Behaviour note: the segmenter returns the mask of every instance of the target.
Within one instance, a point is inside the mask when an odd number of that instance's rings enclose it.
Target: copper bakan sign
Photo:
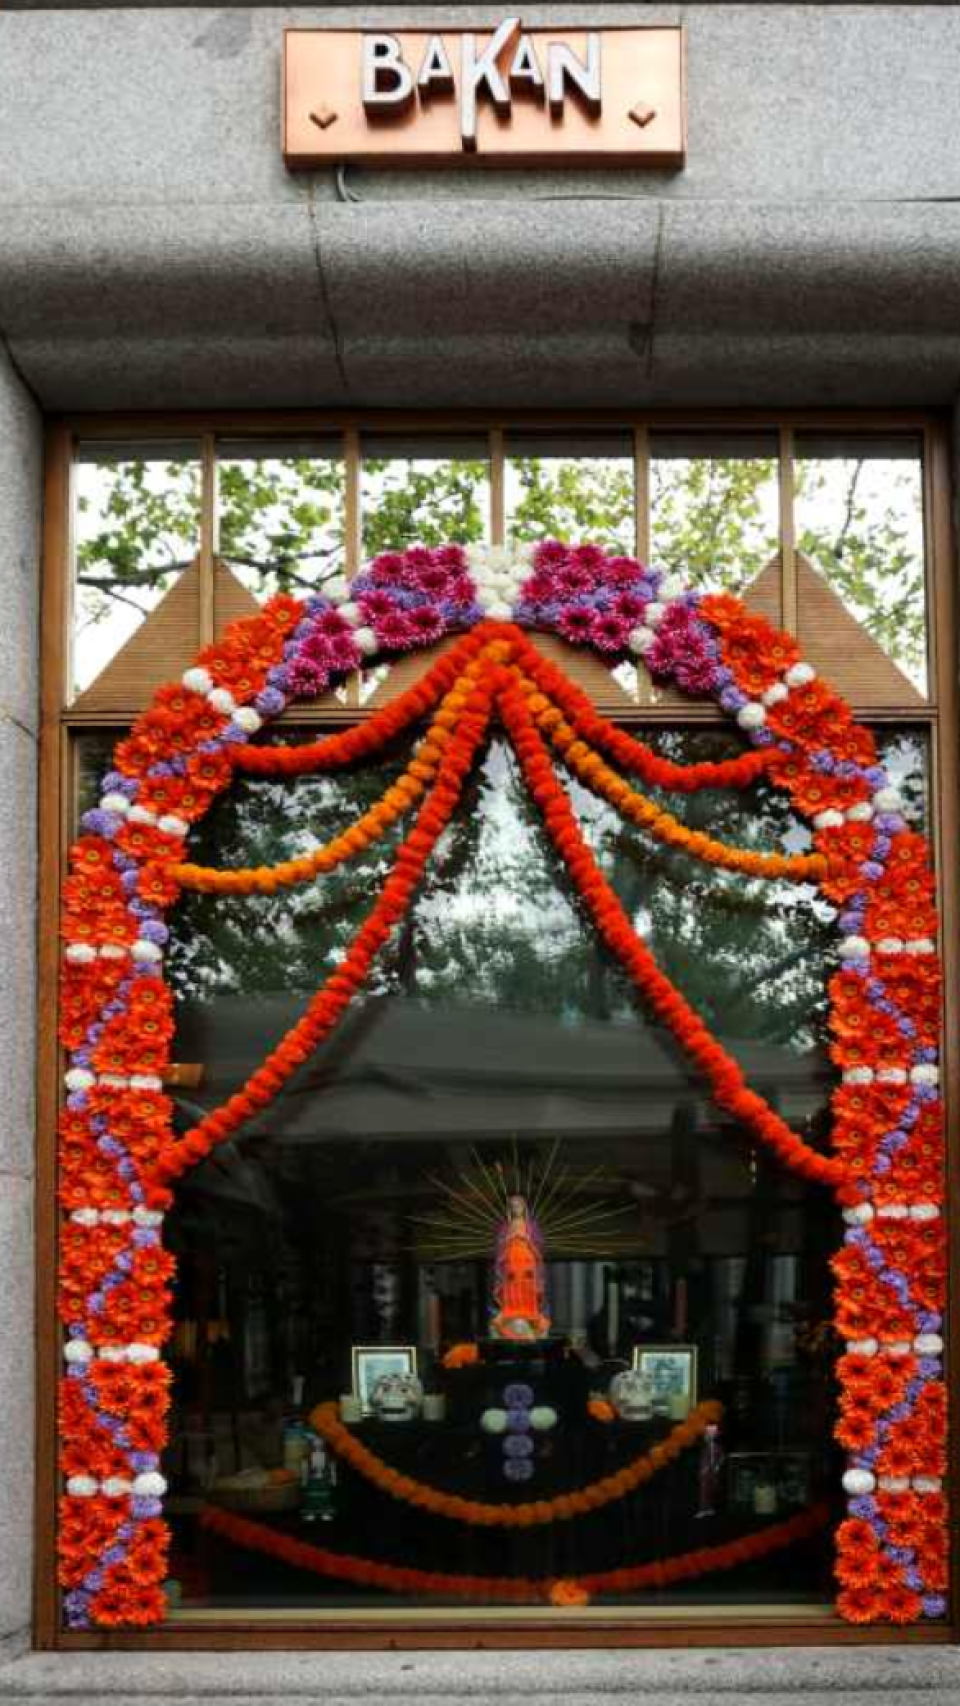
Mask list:
[[[509,16],[492,28],[428,31],[289,29],[284,34],[284,155],[288,166],[309,168],[334,162],[528,164],[547,159],[583,164],[680,165],[686,148],[683,28],[677,25],[592,29],[524,29],[519,16]]]

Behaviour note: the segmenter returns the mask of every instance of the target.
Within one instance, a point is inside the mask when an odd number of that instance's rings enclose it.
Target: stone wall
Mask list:
[[[33,1271],[32,1238],[34,1143],[36,880],[37,680],[40,481],[40,415],[0,349],[0,1014],[0,1500],[0,1642],[29,1628],[31,1602],[33,1418]]]
[[[689,161],[684,171],[348,172],[346,201],[332,174],[287,175],[280,156],[280,44],[284,22],[377,23],[379,8],[0,11],[0,327],[43,404],[54,408],[194,405],[741,402],[951,403],[960,385],[960,136],[955,119],[960,10],[957,6],[577,5],[529,6],[524,22],[685,20],[689,52]],[[463,5],[409,7],[409,16],[439,24],[463,19]],[[501,9],[484,0],[471,13],[493,21]]]

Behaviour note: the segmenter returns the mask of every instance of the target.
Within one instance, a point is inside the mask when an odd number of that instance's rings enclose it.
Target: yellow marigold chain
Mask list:
[[[185,889],[222,894],[272,894],[278,889],[306,882],[333,870],[374,843],[421,798],[435,776],[462,707],[482,669],[478,658],[466,669],[440,705],[415,756],[399,779],[386,790],[385,794],[344,831],[312,852],[271,867],[222,869],[184,862],[171,866],[171,876]]]
[[[345,1462],[388,1495],[438,1515],[475,1526],[512,1528],[531,1527],[558,1520],[570,1520],[596,1510],[632,1492],[692,1446],[710,1426],[720,1423],[724,1407],[716,1400],[707,1400],[698,1405],[666,1438],[620,1469],[584,1487],[552,1498],[513,1505],[472,1500],[437,1489],[393,1469],[352,1434],[339,1419],[335,1401],[318,1404],[310,1418],[311,1425]]]
[[[819,882],[827,874],[828,862],[822,855],[784,855],[734,848],[689,828],[619,777],[589,745],[580,738],[557,707],[529,679],[518,671],[518,676],[535,721],[579,780],[660,842],[675,847],[704,863],[758,878]]]

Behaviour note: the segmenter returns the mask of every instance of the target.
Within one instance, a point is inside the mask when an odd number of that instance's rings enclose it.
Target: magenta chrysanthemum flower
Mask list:
[[[643,616],[646,606],[645,601],[635,593],[629,592],[619,592],[612,602],[611,608],[613,612],[635,625]]]
[[[453,578],[447,570],[435,564],[418,572],[417,582],[420,589],[432,598],[438,600],[449,596],[449,591]]]
[[[288,680],[291,691],[298,696],[305,697],[319,693],[326,686],[329,676],[323,666],[313,659],[302,655],[292,661],[288,669]]]
[[[554,597],[571,598],[594,590],[595,577],[587,570],[571,564],[558,570],[553,579]]]
[[[568,555],[568,547],[560,541],[554,540],[544,540],[537,545],[534,556],[534,564],[537,571],[549,574],[561,567],[566,563]]]
[[[381,617],[392,613],[396,608],[394,600],[388,592],[379,590],[373,590],[360,595],[358,603],[366,619],[372,623]]]
[[[440,638],[444,634],[445,625],[442,615],[430,605],[421,605],[407,612],[407,618],[419,643],[429,643]]]
[[[466,573],[458,573],[451,576],[446,596],[451,602],[459,604],[469,604],[473,602],[476,590],[472,578]]]
[[[607,558],[603,572],[603,579],[610,586],[630,586],[642,577],[643,570],[637,560],[625,556]]]
[[[618,653],[627,650],[627,638],[634,624],[628,619],[611,611],[595,614],[589,632],[590,641],[601,650],[608,653]]]
[[[433,555],[435,564],[445,569],[452,575],[462,574],[466,568],[466,558],[464,550],[460,545],[453,544],[439,547],[434,550]]]
[[[545,572],[536,571],[522,585],[522,592],[525,599],[535,603],[547,603],[554,599],[557,595],[555,583],[551,576]]]
[[[386,613],[376,619],[374,626],[376,636],[383,649],[398,650],[413,646],[418,640],[418,635],[405,612],[395,610]]]
[[[399,582],[404,564],[403,554],[396,552],[385,552],[377,556],[370,565],[369,572],[370,577],[376,584],[395,584]]]
[[[589,606],[573,604],[563,609],[557,617],[556,626],[558,632],[564,637],[576,643],[582,643],[590,638],[595,613]]]
[[[583,544],[572,549],[569,553],[569,561],[572,566],[589,575],[591,582],[595,582],[599,577],[606,561],[604,550],[599,546],[591,544]]]

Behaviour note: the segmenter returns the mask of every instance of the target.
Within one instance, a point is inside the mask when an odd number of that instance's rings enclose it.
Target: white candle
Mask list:
[[[362,1408],[360,1399],[355,1395],[351,1393],[341,1395],[339,1402],[340,1419],[345,1424],[355,1424],[360,1422],[362,1418]]]

